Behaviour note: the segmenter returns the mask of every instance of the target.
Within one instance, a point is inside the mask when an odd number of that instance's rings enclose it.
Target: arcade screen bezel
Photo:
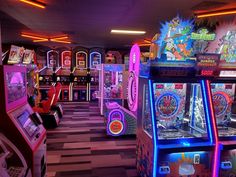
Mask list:
[[[26,77],[27,77],[26,68],[24,67],[15,66],[11,66],[5,65],[4,68],[3,72],[4,76],[4,80],[5,96],[5,105],[6,111],[8,111],[15,108],[20,105],[27,102],[27,94]],[[8,90],[7,81],[6,79],[7,73],[11,73],[12,72],[19,72],[24,73],[25,79],[24,77],[24,81],[26,89],[26,94],[22,97],[10,103],[8,103]]]

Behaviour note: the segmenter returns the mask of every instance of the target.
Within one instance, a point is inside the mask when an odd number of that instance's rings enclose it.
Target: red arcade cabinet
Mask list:
[[[28,166],[32,171],[33,177],[42,177],[46,176],[46,132],[42,124],[40,119],[34,113],[27,101],[26,71],[26,67],[13,66],[9,66],[0,66],[0,82],[2,83],[0,87],[0,93],[4,93],[6,96],[1,98],[0,107],[0,129],[11,142],[15,144],[24,157]]]

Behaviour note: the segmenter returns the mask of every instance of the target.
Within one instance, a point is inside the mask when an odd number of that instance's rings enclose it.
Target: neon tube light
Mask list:
[[[20,0],[20,2],[22,2],[36,7],[44,9],[46,8],[46,5],[45,5],[41,3],[36,1],[24,0]]]
[[[68,39],[68,36],[62,36],[60,37],[51,37],[51,39],[55,40],[59,40]]]
[[[214,12],[212,12],[196,15],[197,18],[211,17],[216,16],[227,15],[236,14],[236,10],[224,10],[226,11],[222,11],[216,12],[218,11]]]
[[[139,31],[125,30],[119,30],[113,29],[115,30],[111,30],[111,33],[124,34],[130,34],[137,35],[141,35],[146,33],[146,31]]]
[[[33,40],[33,42],[45,42],[49,40],[47,39],[39,39],[37,40]]]
[[[153,92],[154,94],[153,89],[152,81],[151,80],[147,81],[149,82],[149,95],[150,101],[151,113],[152,123],[153,139],[153,173],[152,171],[153,175],[151,176],[156,177],[157,175],[157,163],[158,153],[158,149],[157,134],[156,129],[157,131],[156,117],[153,102],[154,104]]]
[[[21,34],[22,38],[23,37],[39,40],[44,40],[48,38],[37,36],[36,36],[28,34]]]
[[[205,108],[206,112],[205,110],[207,119],[207,124],[208,128],[207,129],[208,131],[211,144],[214,142],[213,135],[212,136],[210,121],[211,123],[210,119],[211,120],[209,112],[209,108],[207,102],[208,98],[207,100],[207,91],[206,89],[204,80],[201,80],[202,91],[203,95],[204,103],[206,104],[203,104]]]
[[[69,41],[58,40],[54,39],[50,39],[50,41],[55,42],[62,43],[71,44],[71,42]]]

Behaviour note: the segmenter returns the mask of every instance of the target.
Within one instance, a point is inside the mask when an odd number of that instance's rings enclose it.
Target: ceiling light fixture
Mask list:
[[[33,40],[33,42],[47,42],[49,40],[47,39],[41,39],[37,40]]]
[[[68,39],[68,36],[63,36],[61,37],[53,37],[50,39],[57,40],[61,40]]]
[[[42,3],[37,1],[25,0],[20,0],[20,2],[22,2],[36,7],[44,9],[46,8],[46,5]]]
[[[22,33],[21,36],[24,37],[29,38],[33,40],[33,42],[45,42],[49,41],[53,42],[64,43],[69,44],[72,42],[70,41],[65,40],[69,38],[68,35],[64,35],[56,37],[42,37],[37,35],[29,34]]]
[[[42,37],[34,35],[28,34],[26,34],[22,33],[21,36],[24,37],[38,40],[43,40],[48,39],[46,37]]]
[[[209,17],[218,16],[227,15],[236,14],[236,9],[227,9],[229,10],[217,11],[203,13],[195,14],[196,18],[202,18]]]
[[[71,41],[66,41],[53,39],[50,39],[50,41],[55,42],[62,43],[71,44]]]
[[[146,31],[140,31],[126,30],[118,30],[115,29],[111,30],[111,33],[121,34],[125,34],[138,35],[142,35],[146,33]]]

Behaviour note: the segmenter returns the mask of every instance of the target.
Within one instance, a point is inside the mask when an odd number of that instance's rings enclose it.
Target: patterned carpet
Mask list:
[[[135,152],[136,144],[135,137],[110,137],[106,135],[103,117],[99,116],[99,109],[96,103],[90,103],[86,102],[80,103],[72,103],[68,102],[62,104],[64,111],[64,115],[59,127],[53,130],[49,130],[47,133],[47,177],[121,177],[138,177],[135,165],[136,157]]]

